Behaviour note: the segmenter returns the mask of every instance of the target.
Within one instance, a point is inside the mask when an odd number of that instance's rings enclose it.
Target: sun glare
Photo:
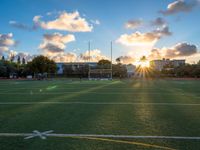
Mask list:
[[[137,68],[138,67],[145,68],[149,68],[150,64],[149,65],[149,61],[139,61],[137,62],[136,63]]]

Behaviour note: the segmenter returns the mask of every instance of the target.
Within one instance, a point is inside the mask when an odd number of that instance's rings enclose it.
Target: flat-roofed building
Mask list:
[[[84,68],[88,66],[90,66],[92,69],[92,67],[96,67],[97,66],[97,62],[58,62],[60,63],[56,63],[58,70],[57,69],[57,74],[62,74],[64,73],[64,69],[67,68],[69,68],[74,71],[78,70],[82,68]]]
[[[127,75],[129,78],[134,76],[135,75],[136,67],[135,65],[129,64],[127,66],[126,64],[127,74]]]
[[[150,61],[150,66],[154,68],[154,69],[159,71],[163,70],[164,67],[168,68],[172,68],[180,66],[185,65],[185,60],[180,60],[176,59],[178,60],[163,59],[161,60],[154,60]]]

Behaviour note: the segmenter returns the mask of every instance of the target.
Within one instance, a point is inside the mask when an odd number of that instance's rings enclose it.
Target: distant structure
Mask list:
[[[58,62],[60,63],[56,63],[57,69],[58,67],[57,74],[63,75],[61,74],[64,74],[64,69],[65,67],[69,68],[74,71],[78,70],[79,68],[83,68],[89,65],[90,65],[91,69],[92,67],[96,67],[97,66],[97,62]]]
[[[181,66],[184,65],[185,65],[185,60],[172,60],[163,58],[162,60],[154,60],[150,61],[150,66],[154,68],[154,69],[159,71],[163,70],[164,67],[168,68],[168,69]]]
[[[127,72],[127,76],[130,78],[134,76],[136,71],[136,66],[131,64],[127,64],[129,65],[126,65]]]

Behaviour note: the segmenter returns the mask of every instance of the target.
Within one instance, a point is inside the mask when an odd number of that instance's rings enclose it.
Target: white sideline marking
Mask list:
[[[31,92],[31,94],[36,95],[53,95],[68,94],[91,94],[106,95],[118,95],[127,94],[125,95],[131,94],[129,95],[136,94],[141,94],[156,95],[160,94],[165,95],[187,95],[182,93],[180,94],[179,92],[178,94],[174,93],[170,93],[154,92],[116,92],[118,91],[114,92],[101,92],[103,93],[95,92],[91,92],[83,93],[83,91],[67,92],[50,92],[52,93],[48,92],[50,93],[44,92],[42,92],[38,90],[39,91],[36,91],[32,92],[34,91],[26,92],[27,93],[23,92],[24,93],[20,92],[12,92],[0,93],[1,96],[1,94],[4,95],[29,95],[30,93]]]
[[[39,104],[43,104],[60,105],[80,105],[78,104],[85,105],[153,105],[174,106],[200,106],[200,103],[138,103],[130,102],[124,103],[118,102],[120,103],[110,102],[111,103],[107,102],[0,102],[0,105],[28,105]]]
[[[40,132],[36,130],[32,132],[34,133],[0,133],[0,137],[26,137],[23,139],[29,139],[35,137],[40,137],[42,139],[46,139],[46,137],[88,137],[111,138],[122,138],[139,139],[168,139],[185,140],[200,140],[200,137],[196,137],[180,136],[144,136],[126,135],[114,135],[96,134],[62,134],[50,133],[54,131],[51,130],[51,131]]]

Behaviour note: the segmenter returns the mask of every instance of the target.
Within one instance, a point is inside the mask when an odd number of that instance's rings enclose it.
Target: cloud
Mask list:
[[[35,16],[33,19],[34,23],[38,26],[39,26],[44,29],[52,30],[52,29],[56,30],[60,30],[74,32],[91,32],[93,28],[93,26],[89,24],[86,20],[86,19],[81,17],[78,11],[72,12],[73,13],[68,13],[64,11],[54,20],[45,22],[41,20],[42,16]]]
[[[28,62],[32,60],[36,55],[32,55],[26,52],[21,52],[11,51],[8,60],[12,55],[16,56],[14,57],[14,61],[18,62],[17,61],[18,57],[20,57],[22,63],[22,61],[23,57],[27,63]]]
[[[180,43],[176,44],[172,49],[167,49],[166,52],[166,57],[174,57],[181,56],[179,57],[185,56],[189,56],[194,54],[197,53],[197,46],[195,45],[190,44],[186,43]]]
[[[166,26],[162,28],[158,28],[158,29],[151,32],[143,33],[142,33],[138,31],[129,35],[128,34],[124,34],[120,36],[117,40],[117,42],[127,46],[141,46],[148,45],[153,46],[158,40],[164,36],[168,36],[172,34],[169,30],[170,29]]]
[[[91,52],[87,51],[81,54],[80,55],[80,61],[89,61],[96,62],[102,59],[109,59],[100,52],[102,51],[98,49],[94,49],[94,50],[89,51]]]
[[[89,56],[89,51],[85,51],[84,53],[80,54],[80,56],[73,52],[65,52],[66,45],[70,42],[75,41],[75,39],[74,35],[70,34],[65,35],[58,33],[55,33],[51,34],[44,34],[43,36],[43,40],[39,47],[41,50],[43,55],[44,55],[57,62],[63,62],[88,61],[90,57],[90,61],[98,61],[101,59],[107,59],[107,57],[103,55],[99,49],[95,49],[90,51],[90,55]],[[11,56],[15,56],[14,61],[17,61],[18,56],[20,56],[21,60],[23,58],[25,58],[26,61],[30,61],[37,55],[32,55],[28,53],[20,52],[18,52],[14,50],[10,50],[10,47],[14,46],[16,43],[16,42],[13,38],[13,34],[11,33],[7,34],[0,34],[0,55],[6,55],[9,60]]]
[[[11,47],[16,45],[16,42],[13,38],[13,34],[11,33],[7,33],[9,34],[0,34],[0,55],[4,55],[3,54],[8,52],[10,48]]]
[[[52,59],[56,62],[89,62],[89,61],[93,62],[97,62],[102,59],[109,59],[101,53],[101,50],[97,49],[95,49],[90,51],[90,55],[89,56],[89,51],[85,51],[85,52],[80,54],[80,55],[75,54],[77,53],[71,52],[64,52],[56,53],[49,55],[46,56],[50,58],[51,59]]]
[[[117,41],[117,42],[127,46],[141,45],[145,44],[143,45],[153,45],[157,42],[158,38],[157,35],[156,35],[153,33],[142,33],[138,31],[134,33],[129,35],[128,34],[124,34],[120,36],[120,37]]]
[[[24,30],[31,31],[38,29],[36,28],[38,27],[34,25],[31,27],[25,24],[17,22],[18,21],[9,21],[9,24],[13,27]]]
[[[166,24],[166,20],[165,22],[164,18],[159,17],[157,18],[151,22],[151,25],[156,26],[165,26]]]
[[[186,63],[192,63],[192,64],[196,63],[200,61],[200,52],[193,55],[189,56],[188,56],[186,61],[188,62]]]
[[[119,56],[121,57],[116,58],[120,60],[120,63],[125,64],[130,64],[134,62],[136,60],[132,57],[130,56]]]
[[[100,25],[100,21],[98,20],[91,20],[91,23],[98,25]]]
[[[70,34],[66,35],[63,35],[59,33],[56,33],[52,34],[44,34],[44,38],[45,40],[57,43],[64,43],[62,44],[68,43],[74,41],[75,41],[75,39],[74,35]]]
[[[148,55],[149,59],[154,59],[169,58],[186,58],[186,57],[194,55],[198,53],[198,49],[196,45],[185,43],[179,43],[175,45],[170,48],[167,48],[165,47],[161,49],[156,48],[151,50],[151,52],[149,56]]]
[[[77,59],[77,55],[74,53],[68,52],[70,53],[61,53],[51,57],[51,59],[52,59],[56,62],[75,62]]]
[[[7,33],[9,34],[0,34],[0,55],[3,56],[7,57],[9,60],[11,56],[15,56],[15,58],[16,60],[19,55],[22,59],[23,57],[26,58],[27,60],[31,60],[30,59],[32,56],[27,53],[21,53],[23,52],[18,53],[17,51],[13,50],[10,49],[14,46],[16,46],[17,42],[13,39],[13,34],[11,33]]]
[[[50,43],[45,43],[42,45],[40,45],[40,48],[44,50],[46,54],[47,53],[55,53],[64,52],[64,48],[63,47],[59,47],[59,45],[57,45]]]
[[[158,29],[153,31],[153,33],[157,34],[158,37],[161,38],[164,36],[171,36],[172,34],[173,33],[169,31],[169,27],[168,26],[164,26],[164,27],[160,29],[159,27]]]
[[[139,27],[143,25],[143,21],[141,19],[139,20],[129,20],[125,25],[126,28],[129,29],[134,29]]]
[[[14,56],[14,60],[16,63],[19,55],[20,58],[22,62],[22,58],[25,58],[26,63],[27,62],[32,60],[36,55],[32,55],[26,52],[18,52],[14,50],[10,50],[10,49],[6,51],[1,51],[0,49],[0,55],[4,56],[7,60],[11,60],[9,59]]]
[[[53,34],[44,34],[43,38],[43,42],[39,45],[39,47],[42,51],[44,55],[57,62],[71,62],[80,61],[82,62],[89,61],[89,60],[94,62],[98,61],[102,59],[107,59],[107,57],[103,55],[99,49],[95,49],[90,51],[90,54],[89,51],[85,51],[85,52],[78,55],[76,53],[72,52],[65,52],[66,44],[70,42],[75,41],[75,39],[74,35],[70,34],[66,35],[63,35],[59,33],[55,33]]]
[[[52,34],[44,34],[43,38],[43,42],[39,45],[39,49],[41,49],[45,55],[49,55],[49,56],[53,55],[57,55],[57,53],[60,53],[65,51],[66,45],[66,44],[70,42],[75,41],[75,39],[74,35],[70,34],[66,35],[63,35],[59,33],[54,33]]]
[[[195,6],[200,2],[196,0],[191,0],[187,2],[184,0],[177,0],[171,3],[167,6],[167,10],[161,10],[160,13],[162,13],[164,15],[170,15],[182,12],[188,12],[192,11]]]

